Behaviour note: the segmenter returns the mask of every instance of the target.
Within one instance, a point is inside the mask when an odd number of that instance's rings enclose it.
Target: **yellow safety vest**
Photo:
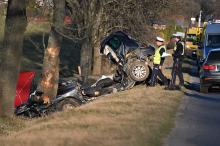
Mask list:
[[[184,47],[184,43],[183,42],[179,42],[181,43],[183,47],[183,51],[181,55],[184,55],[184,51],[185,51]],[[177,47],[176,43],[175,42],[174,51],[176,51]]]
[[[154,55],[153,62],[155,64],[160,64],[161,60],[160,50],[163,48],[165,48],[165,52],[166,51],[166,47],[167,46],[163,45],[161,46],[157,49],[156,50]]]

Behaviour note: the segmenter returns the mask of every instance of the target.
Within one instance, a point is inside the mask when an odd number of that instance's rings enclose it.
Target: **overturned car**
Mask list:
[[[152,71],[150,65],[150,56],[154,55],[155,49],[155,48],[151,46],[145,47],[140,47],[136,40],[133,39],[122,31],[118,31],[111,34],[104,39],[101,43],[100,53],[107,56],[110,61],[118,67],[118,73],[120,74],[121,78],[121,82],[124,86],[127,89],[132,88],[135,84],[137,82],[144,82],[148,79],[149,79],[151,72]]]

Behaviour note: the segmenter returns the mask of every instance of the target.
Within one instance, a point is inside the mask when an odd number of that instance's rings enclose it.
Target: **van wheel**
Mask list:
[[[200,92],[203,93],[208,93],[208,90],[210,88],[203,85],[200,85]]]
[[[67,111],[73,109],[81,104],[75,99],[73,98],[68,98],[63,100],[57,104],[57,110],[60,111]]]

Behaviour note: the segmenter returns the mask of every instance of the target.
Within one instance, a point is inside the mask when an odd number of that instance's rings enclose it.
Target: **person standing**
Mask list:
[[[173,34],[174,40],[175,40],[175,44],[173,52],[173,66],[171,74],[172,78],[168,89],[173,90],[173,89],[177,89],[176,82],[176,76],[180,77],[179,78],[179,88],[183,87],[184,85],[184,80],[182,70],[182,64],[184,56],[184,44],[181,40],[181,36],[177,34]]]
[[[156,44],[158,48],[155,51],[155,53],[153,59],[153,69],[150,81],[149,80],[149,85],[151,86],[155,86],[157,81],[157,76],[159,76],[159,77],[162,81],[164,85],[168,85],[168,81],[166,77],[163,74],[161,70],[165,59],[162,54],[166,52],[166,46],[164,44],[165,39],[164,41],[164,39],[160,37],[156,37]]]

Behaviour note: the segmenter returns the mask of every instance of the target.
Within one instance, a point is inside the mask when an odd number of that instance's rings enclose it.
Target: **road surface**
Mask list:
[[[168,137],[165,142],[165,146],[220,146],[220,90],[212,91],[208,94],[203,94],[198,92],[199,88],[199,79],[196,77],[191,77],[191,79],[188,87],[192,90],[186,92],[184,98],[183,102],[177,115],[175,123],[175,126]]]

